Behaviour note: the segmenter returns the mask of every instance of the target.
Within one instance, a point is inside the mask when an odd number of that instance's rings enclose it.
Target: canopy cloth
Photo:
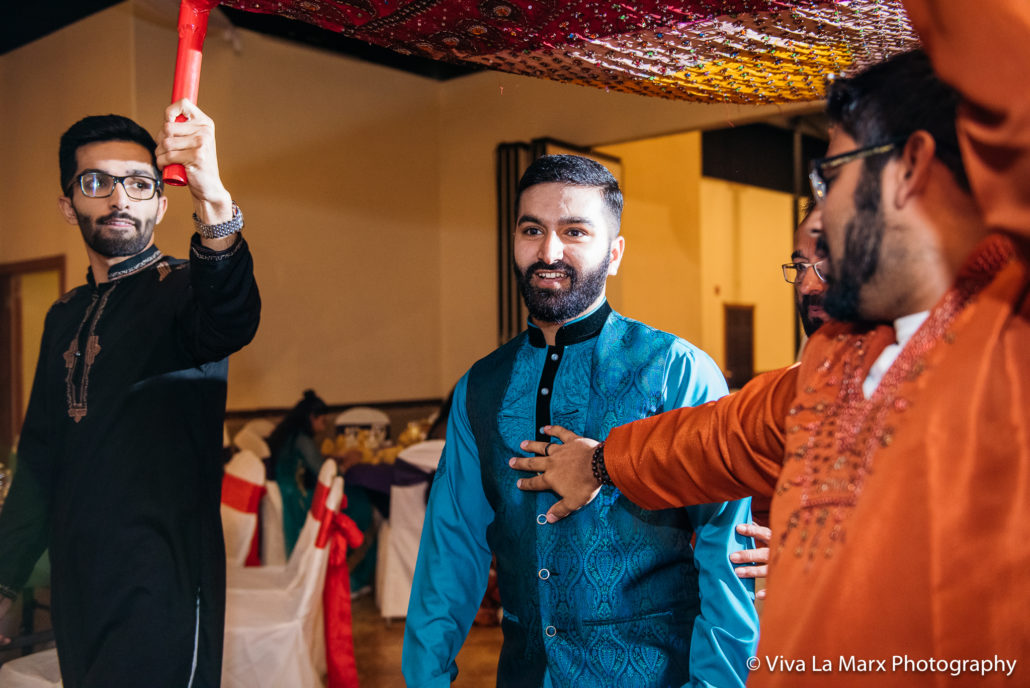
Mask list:
[[[919,45],[899,0],[680,0],[672,3],[653,0],[304,0],[226,0],[221,4],[245,11],[283,15],[408,55],[476,64],[503,71],[636,94],[705,102],[782,103],[821,99],[827,78],[856,70]]]

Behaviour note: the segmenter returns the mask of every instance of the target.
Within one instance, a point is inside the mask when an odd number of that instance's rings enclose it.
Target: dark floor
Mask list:
[[[371,595],[354,600],[352,607],[355,654],[360,683],[363,688],[405,688],[400,666],[404,629],[404,620],[393,621],[389,625],[380,617]],[[457,659],[459,673],[456,681],[451,684],[454,688],[491,688],[495,686],[497,661],[502,639],[500,627],[473,627]]]

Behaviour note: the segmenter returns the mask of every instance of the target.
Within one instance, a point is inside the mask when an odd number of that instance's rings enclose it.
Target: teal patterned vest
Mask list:
[[[554,347],[547,347],[539,330],[524,332],[472,367],[468,378],[467,411],[480,456],[484,491],[496,515],[486,534],[491,550],[496,554],[502,606],[504,642],[498,668],[498,686],[541,687],[546,668],[554,686],[678,686],[688,683],[689,646],[694,620],[699,612],[698,579],[690,544],[692,529],[685,510],[646,511],[629,502],[615,487],[605,487],[588,506],[556,524],[541,523],[542,516],[557,499],[553,492],[523,492],[514,485],[520,475],[509,468],[508,458],[526,454],[518,448],[519,441],[537,436],[540,419],[603,440],[613,427],[661,412],[667,359],[675,337],[617,314],[605,304],[596,312],[559,330]]]

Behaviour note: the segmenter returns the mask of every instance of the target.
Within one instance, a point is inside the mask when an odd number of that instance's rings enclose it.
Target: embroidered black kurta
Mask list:
[[[0,593],[12,596],[20,589],[41,552],[49,545],[52,565],[53,621],[65,688],[175,687],[219,685],[224,613],[225,558],[219,510],[222,469],[221,451],[229,355],[252,340],[259,322],[260,301],[249,250],[242,237],[226,252],[208,251],[194,235],[189,262],[166,257],[154,247],[116,266],[105,283],[88,282],[60,298],[48,312],[32,393],[19,442],[17,470],[0,518]]]

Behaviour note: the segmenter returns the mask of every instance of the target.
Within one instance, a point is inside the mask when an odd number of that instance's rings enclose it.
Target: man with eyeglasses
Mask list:
[[[186,100],[169,106],[158,143],[136,122],[117,115],[85,117],[61,137],[59,156],[62,194],[58,204],[66,221],[80,230],[90,265],[86,283],[59,298],[47,315],[36,374],[18,448],[16,473],[0,517],[0,615],[6,613],[44,549],[50,546],[53,622],[64,687],[71,688],[218,686],[220,682],[224,608],[225,559],[220,520],[221,454],[228,356],[246,345],[256,333],[261,306],[249,250],[241,234],[243,215],[219,179],[212,120]],[[170,163],[181,163],[187,170],[196,228],[188,261],[168,257],[155,246],[154,233],[168,206],[159,170]]]
[[[513,468],[543,473],[520,481],[522,489],[551,489],[563,496],[549,516],[574,518],[600,484],[614,484],[626,497],[645,508],[663,508],[751,495],[772,496],[773,543],[759,648],[748,685],[794,687],[836,685],[924,686],[960,677],[959,682],[994,685],[1026,682],[1030,635],[1025,616],[1030,600],[1024,584],[1030,553],[1025,546],[1025,524],[1030,521],[1030,296],[1028,261],[1004,235],[991,233],[971,192],[955,129],[958,93],[936,78],[925,55],[912,51],[830,85],[827,110],[832,123],[829,156],[813,164],[812,187],[820,206],[827,250],[825,309],[832,319],[809,339],[800,365],[759,376],[738,393],[695,409],[679,409],[613,429],[602,444],[558,428],[551,430],[565,444],[547,456],[513,460]],[[536,453],[540,443],[525,441],[521,448]]]
[[[782,265],[784,279],[794,287],[797,305],[804,333],[808,338],[823,324],[827,321],[827,315],[822,306],[822,298],[826,288],[824,272],[827,268],[825,252],[818,246],[818,239],[822,236],[821,213],[818,206],[813,204],[808,208],[802,221],[797,227],[794,238],[794,250],[791,256],[791,262]]]

